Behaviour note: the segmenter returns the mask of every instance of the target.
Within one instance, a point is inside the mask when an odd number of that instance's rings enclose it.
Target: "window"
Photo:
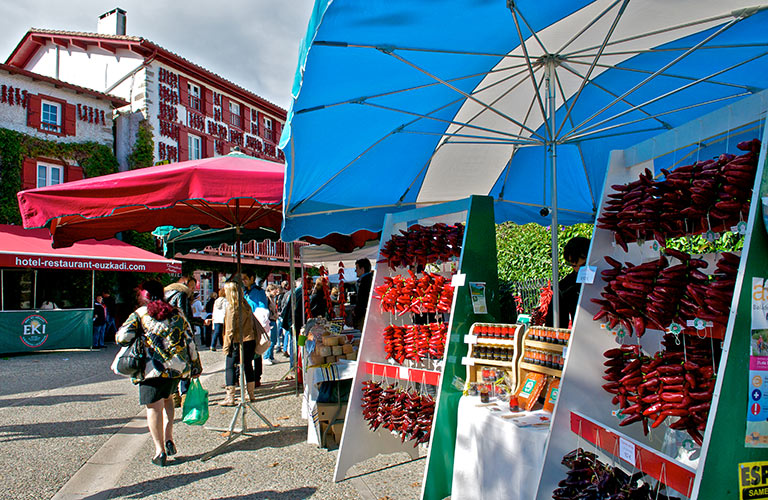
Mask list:
[[[265,138],[271,141],[273,141],[274,140],[273,135],[273,124],[271,119],[266,117],[264,118],[265,130]]]
[[[51,102],[43,100],[41,103],[41,129],[44,130],[54,132],[61,132],[61,104]]]
[[[189,106],[194,109],[202,112],[201,93],[201,89],[199,86],[192,83],[188,83]]]
[[[38,164],[37,171],[37,187],[42,187],[60,184],[63,182],[63,176],[62,167],[58,166],[42,164]]]
[[[202,151],[201,147],[202,141],[200,137],[189,134],[188,137],[188,152],[189,160],[197,160],[202,158]]]
[[[231,101],[229,102],[230,120],[230,124],[238,127],[241,127],[240,109],[240,105]]]

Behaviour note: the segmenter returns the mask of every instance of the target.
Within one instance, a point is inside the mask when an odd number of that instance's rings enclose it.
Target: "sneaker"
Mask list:
[[[276,362],[272,359],[264,359],[263,362],[264,365],[274,365],[275,363]]]
[[[210,350],[215,352],[217,349],[215,347],[211,347]]]
[[[286,358],[290,358],[290,355],[286,352],[284,352],[283,351],[282,356]]]

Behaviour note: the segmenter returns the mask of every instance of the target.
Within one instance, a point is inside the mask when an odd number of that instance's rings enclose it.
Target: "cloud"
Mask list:
[[[145,0],[121,0],[117,5],[127,11],[127,34],[146,38],[286,109],[290,102],[290,91],[296,65],[299,43],[304,35],[313,4],[313,0],[230,0],[213,2],[201,0],[186,0],[182,2],[161,0],[151,4]],[[4,13],[0,20],[0,31],[6,35],[0,42],[0,57],[5,60],[30,27],[93,32],[99,15],[111,9],[105,2],[97,0],[83,0],[72,2],[63,2],[56,0],[29,0],[25,2],[14,2],[4,6]]]

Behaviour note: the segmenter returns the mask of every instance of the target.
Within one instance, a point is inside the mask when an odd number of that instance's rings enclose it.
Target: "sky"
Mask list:
[[[126,35],[143,37],[221,76],[286,109],[290,106],[290,92],[296,65],[299,44],[304,35],[314,0],[153,0],[117,0],[113,3],[100,0],[26,0],[3,2],[3,13],[0,17],[0,59],[3,63],[28,30],[34,28],[95,32],[98,16],[118,6],[127,11]]]

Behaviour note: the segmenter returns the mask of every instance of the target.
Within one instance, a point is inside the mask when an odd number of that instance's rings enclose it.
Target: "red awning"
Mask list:
[[[171,260],[115,239],[101,241],[89,240],[80,241],[67,248],[53,249],[51,245],[51,237],[48,229],[25,229],[19,226],[0,225],[0,268],[25,268],[96,271],[113,271],[167,273],[181,273],[181,261]]]

